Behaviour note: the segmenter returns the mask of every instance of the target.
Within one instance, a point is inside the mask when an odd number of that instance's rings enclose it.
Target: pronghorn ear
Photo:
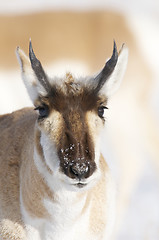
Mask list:
[[[38,97],[37,82],[36,76],[35,75],[32,69],[31,64],[29,59],[22,50],[18,47],[17,48],[16,53],[18,60],[20,64],[22,76],[23,80],[29,95],[33,103],[35,102]]]
[[[127,66],[128,58],[128,48],[123,44],[121,49],[120,50],[118,54],[117,51],[117,50],[115,42],[114,43],[114,48],[112,56],[107,62],[101,72],[96,76],[95,81],[99,82],[98,83],[97,88],[98,88],[98,92],[105,94],[108,97],[110,97],[119,87],[124,76],[125,71]]]
[[[49,84],[46,79],[46,82],[45,80],[46,76],[39,60],[36,58],[32,48],[31,42],[30,41],[29,54],[29,59],[26,55],[18,46],[16,52],[21,68],[22,76],[24,83],[27,89],[29,95],[33,103],[36,101],[39,95],[44,96],[47,94],[49,86]]]

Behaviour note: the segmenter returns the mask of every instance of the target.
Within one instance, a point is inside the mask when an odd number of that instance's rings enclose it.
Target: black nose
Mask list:
[[[84,163],[82,164],[83,163],[79,164],[81,163],[77,163],[73,165],[71,165],[69,171],[70,169],[70,176],[73,178],[78,178],[80,180],[83,178],[87,178],[89,175],[89,166]]]

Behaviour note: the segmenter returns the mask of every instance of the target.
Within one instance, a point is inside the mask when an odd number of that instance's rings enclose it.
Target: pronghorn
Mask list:
[[[19,66],[15,60],[14,49],[18,42],[26,51],[27,39],[31,36],[36,45],[37,52],[39,57],[46,66],[47,72],[56,74],[63,73],[67,66],[76,62],[78,63],[78,68],[72,68],[74,73],[83,72],[83,76],[92,74],[100,69],[106,57],[111,54],[110,49],[112,39],[116,40],[117,45],[121,45],[125,41],[129,47],[129,61],[126,73],[119,91],[114,94],[108,104],[112,107],[109,108],[107,126],[105,135],[107,139],[107,151],[103,151],[104,156],[107,157],[108,162],[111,158],[110,166],[117,182],[117,203],[116,226],[112,233],[120,237],[122,226],[127,233],[131,238],[132,231],[123,227],[130,220],[131,216],[127,214],[131,201],[131,197],[135,192],[148,160],[155,165],[155,170],[159,170],[159,160],[158,162],[159,150],[158,146],[159,138],[159,128],[156,118],[157,111],[153,112],[150,103],[152,88],[155,83],[152,73],[151,65],[146,61],[149,59],[155,66],[155,59],[151,61],[151,57],[145,57],[142,52],[145,40],[148,41],[145,35],[139,38],[137,34],[138,30],[142,34],[144,30],[143,25],[141,28],[142,16],[138,21],[136,25],[132,25],[132,15],[105,10],[99,11],[86,11],[82,12],[58,11],[46,11],[26,14],[10,15],[0,15],[0,22],[1,34],[0,43],[0,114],[10,112],[17,109],[31,104],[17,70]],[[149,33],[151,28],[148,22],[146,24],[144,19],[144,25]],[[154,46],[154,40],[153,43],[148,45],[147,50],[154,50],[148,46]],[[60,71],[55,68],[61,62]],[[145,158],[145,151],[150,156]],[[137,20],[136,15],[134,16],[135,24]],[[146,221],[152,221],[148,216]],[[104,150],[106,145],[102,142],[103,146]],[[80,63],[84,64],[79,69]],[[19,86],[17,90],[15,86]]]
[[[108,167],[100,152],[100,138],[101,132],[104,126],[108,99],[119,86],[124,74],[127,65],[128,51],[124,44],[118,54],[115,42],[112,56],[106,63],[102,71],[93,77],[75,79],[71,73],[67,73],[63,79],[53,78],[52,79],[47,76],[40,62],[35,55],[30,40],[29,51],[29,59],[20,48],[17,48],[17,54],[21,67],[23,79],[28,92],[33,103],[36,111],[31,108],[26,108],[0,117],[0,137],[1,141],[0,158],[0,239],[15,240],[23,239],[32,240],[77,240],[81,239],[85,240],[108,239],[111,234],[114,220],[115,190],[112,178]]]

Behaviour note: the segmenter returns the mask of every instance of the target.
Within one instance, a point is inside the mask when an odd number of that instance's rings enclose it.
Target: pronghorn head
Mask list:
[[[89,77],[82,79],[75,79],[71,73],[67,73],[62,79],[58,78],[54,78],[50,79],[45,72],[40,62],[36,57],[33,50],[31,42],[30,41],[29,52],[29,58],[25,55],[23,51],[17,48],[18,57],[21,65],[23,79],[29,94],[38,113],[36,128],[35,130],[38,134],[39,138],[35,139],[37,148],[41,148],[41,152],[38,152],[45,162],[50,174],[56,176],[56,180],[65,185],[70,186],[70,189],[78,189],[82,187],[91,186],[97,180],[100,175],[99,158],[100,158],[99,139],[105,120],[105,112],[107,108],[107,101],[109,97],[118,87],[124,74],[126,68],[128,52],[127,48],[123,46],[118,54],[115,42],[112,56],[106,63],[101,72],[94,77]]]

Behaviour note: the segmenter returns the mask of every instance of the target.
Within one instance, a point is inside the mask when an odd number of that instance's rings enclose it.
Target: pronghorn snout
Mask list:
[[[71,144],[71,147],[69,147],[64,150],[60,151],[60,160],[61,170],[64,174],[73,179],[79,180],[85,179],[89,177],[93,174],[96,169],[96,165],[94,161],[94,154],[89,154],[89,150],[85,151],[85,155],[84,152],[81,156],[77,150],[74,150],[77,148],[73,148]]]
[[[94,153],[94,149],[93,145],[88,137],[85,134],[85,137],[80,141],[76,141],[78,140],[72,137],[74,136],[69,137],[69,142],[67,137],[60,148],[59,154],[61,171],[67,176],[70,178],[75,179],[81,181],[79,180],[85,179],[89,177],[93,174],[96,169],[96,165],[94,159],[95,158]]]

